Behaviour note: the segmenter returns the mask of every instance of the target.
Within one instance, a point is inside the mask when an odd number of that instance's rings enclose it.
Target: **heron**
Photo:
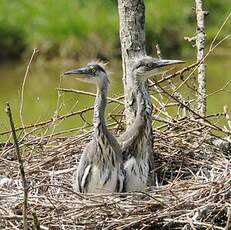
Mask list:
[[[158,59],[146,56],[135,61],[132,68],[132,72],[134,80],[134,92],[136,96],[136,114],[134,122],[128,128],[118,139],[122,149],[124,161],[124,167],[126,178],[125,191],[143,191],[147,187],[147,183],[150,170],[150,158],[153,157],[152,149],[152,145],[150,135],[153,135],[152,128],[150,120],[152,116],[153,107],[149,100],[149,96],[146,85],[146,80],[149,78],[167,71],[169,66],[179,64],[184,62],[180,60],[170,60]]]
[[[105,66],[101,63],[91,63],[83,67],[65,72],[64,75],[75,75],[77,80],[89,83],[92,83],[96,85],[97,90],[94,108],[94,116],[93,120],[94,128],[91,141],[87,144],[81,156],[79,164],[73,176],[73,188],[75,192],[92,193],[101,193],[122,192],[124,187],[124,176],[122,160],[122,151],[118,142],[115,137],[111,134],[107,128],[105,118],[105,110],[107,102],[107,94],[109,82],[108,75]]]

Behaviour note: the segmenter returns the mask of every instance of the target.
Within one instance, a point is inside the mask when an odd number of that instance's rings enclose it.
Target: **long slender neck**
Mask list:
[[[104,128],[106,127],[105,116],[105,110],[107,102],[107,95],[108,83],[106,79],[106,77],[102,84],[101,84],[97,86],[97,91],[95,103],[94,110],[94,121],[93,119],[94,125],[94,130],[96,131],[99,127]]]
[[[153,107],[151,103],[150,102],[149,96],[145,82],[137,80],[136,84],[137,98],[136,96],[137,104],[137,116],[147,116],[151,115]]]

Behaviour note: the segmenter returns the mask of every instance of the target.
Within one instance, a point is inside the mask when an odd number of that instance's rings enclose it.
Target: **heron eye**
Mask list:
[[[95,73],[96,71],[95,67],[94,69],[93,67],[91,70],[92,73]]]

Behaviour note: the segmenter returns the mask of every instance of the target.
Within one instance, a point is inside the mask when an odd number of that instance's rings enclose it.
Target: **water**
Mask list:
[[[48,64],[44,62],[32,65],[25,84],[22,115],[23,122],[26,126],[50,119],[56,114],[61,115],[70,113],[92,106],[94,102],[94,97],[84,95],[69,93],[58,93],[57,88],[72,88],[91,92],[95,93],[96,90],[94,85],[86,84],[75,80],[74,77],[69,76],[62,78],[61,75],[64,71],[80,66],[80,64],[67,63],[63,64],[53,62]],[[10,129],[5,111],[4,110],[6,102],[9,102],[11,106],[16,127],[21,127],[22,123],[20,117],[20,109],[22,85],[27,63],[6,64],[0,67],[0,79],[2,83],[0,86],[0,133]],[[92,112],[87,112],[83,114],[84,120],[77,116],[66,119],[58,122],[55,131],[58,131],[80,127],[92,122]],[[121,74],[117,75],[112,73],[110,79],[110,96],[115,97],[122,94],[122,83],[120,78]],[[119,68],[117,63],[110,65],[115,69]],[[109,111],[113,113],[114,105],[112,109],[112,105],[109,106]]]
[[[61,115],[73,112],[93,105],[94,101],[94,97],[70,93],[63,93],[58,97],[57,87],[70,88],[74,88],[91,92],[95,92],[95,86],[78,82],[71,77],[60,78],[61,73],[66,70],[74,68],[81,65],[72,63],[64,62],[60,64],[60,62],[53,62],[51,63],[43,62],[32,65],[25,84],[24,97],[22,115],[23,121],[25,125],[35,124],[49,119],[56,114]],[[10,103],[12,109],[16,127],[22,126],[20,115],[19,116],[21,88],[27,63],[17,63],[7,64],[0,66],[0,78],[1,82],[0,87],[0,133],[9,129],[8,119],[4,111],[6,101]],[[228,57],[221,57],[219,58],[211,56],[207,61],[207,89],[209,94],[221,89],[227,82],[231,80],[230,75],[230,63]],[[215,94],[208,97],[208,114],[213,113],[218,113],[223,111],[223,106],[227,104],[231,110],[231,102],[230,98],[231,90],[231,84],[224,89]],[[111,76],[110,83],[110,96],[115,97],[121,95],[123,92],[121,76],[121,64],[113,61],[110,65],[110,69],[114,72]],[[92,117],[92,113],[88,112],[83,114],[85,121],[78,116],[75,116],[58,122],[54,132],[80,127],[87,123],[91,123]],[[121,111],[122,107],[116,108],[115,103],[113,107],[111,104],[108,110],[111,113]],[[47,131],[44,129],[44,133]]]

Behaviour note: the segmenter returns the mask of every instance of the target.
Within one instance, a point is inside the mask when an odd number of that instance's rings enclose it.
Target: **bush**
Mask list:
[[[26,47],[25,34],[24,32],[17,27],[13,26],[6,25],[4,24],[0,24],[0,51],[1,49],[0,56],[0,61],[4,61],[8,59],[16,59],[20,58],[22,54]]]

